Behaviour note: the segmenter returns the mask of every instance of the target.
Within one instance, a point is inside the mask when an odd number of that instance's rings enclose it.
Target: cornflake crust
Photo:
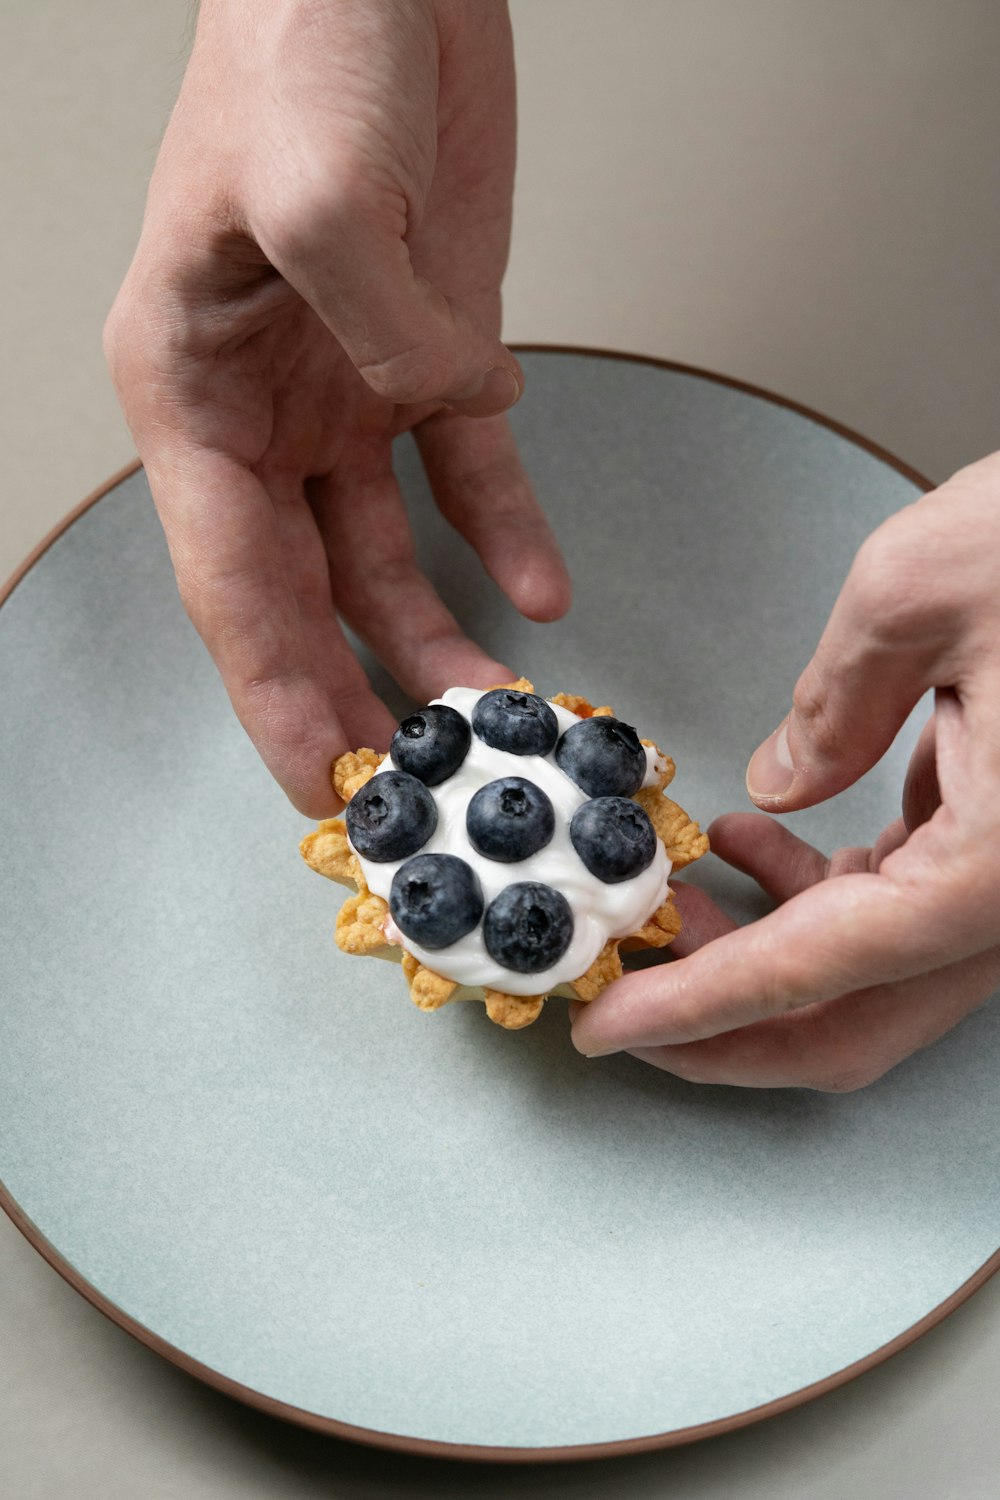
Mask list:
[[[387,903],[368,889],[359,862],[351,850],[343,819],[326,819],[300,842],[300,854],[314,871],[353,890],[336,917],[335,940],[343,952],[400,961],[413,1003],[423,1011],[434,1011],[455,1000],[481,1000],[491,1021],[508,1030],[519,1030],[538,1019],[548,995],[516,996],[492,989],[463,986],[425,967],[403,947],[386,939],[386,925],[390,915]],[[621,952],[669,946],[682,927],[672,895],[663,903],[637,932],[609,941],[585,973],[550,992],[589,1003],[623,973]],[[674,762],[648,739],[641,742],[656,751],[659,785],[641,788],[634,796],[649,816],[658,837],[663,842],[674,873],[707,853],[710,841],[686,812],[664,794],[675,773]],[[330,770],[335,794],[346,803],[373,777],[385,756],[369,748],[340,755]],[[583,718],[614,715],[610,706],[594,707],[582,696],[559,693],[548,700]],[[533,683],[522,677],[515,682],[494,685],[528,693],[534,692]]]

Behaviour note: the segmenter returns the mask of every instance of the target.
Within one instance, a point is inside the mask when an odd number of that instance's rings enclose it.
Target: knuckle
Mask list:
[[[285,171],[280,176],[281,187],[269,179],[268,192],[260,194],[260,209],[253,215],[255,227],[267,252],[279,261],[292,265],[311,262],[318,254],[324,257],[337,254],[340,241],[346,229],[366,219],[369,209],[364,183],[357,174],[341,169],[327,176],[303,166],[299,171]]]
[[[279,267],[286,265],[294,266],[310,259],[329,227],[329,203],[314,190],[301,186],[296,194],[285,194],[279,203],[273,204],[267,213],[261,215],[258,230],[259,237],[270,258],[278,263]]]
[[[761,970],[767,974],[759,1004],[755,1001],[756,1014],[774,1017],[789,1016],[799,1035],[810,1040],[808,1049],[832,1056],[837,1052],[837,1037],[829,1034],[823,1024],[822,1013],[814,1008],[831,998],[850,994],[857,986],[852,970],[852,956],[836,938],[813,932],[809,943],[792,940],[787,933],[770,932],[766,948],[761,949]],[[865,895],[844,893],[845,910],[859,911]]]
[[[863,542],[856,555],[848,576],[847,586],[857,613],[877,640],[889,646],[910,639],[916,621],[925,617],[927,609],[927,552],[919,536],[915,536],[910,512],[911,507],[887,520]]]
[[[515,471],[500,457],[478,464],[470,463],[457,468],[448,477],[449,499],[460,498],[470,512],[480,513],[493,529],[507,529],[513,526],[527,528],[536,525],[540,515],[538,506],[526,476]]]
[[[139,342],[136,335],[137,311],[126,283],[120,290],[106,317],[102,333],[102,343],[104,355],[113,383],[120,388],[126,378],[128,367],[133,361]]]
[[[844,747],[844,725],[838,723],[833,713],[824,678],[815,662],[811,662],[800,678],[794,690],[792,704],[797,724],[807,737],[811,758],[823,761],[833,761],[838,759]]]
[[[105,319],[102,334],[102,345],[106,362],[114,377],[117,359],[124,335],[123,320],[124,312],[121,295],[115,301]]]
[[[800,1086],[825,1094],[843,1094],[856,1092],[869,1086],[883,1076],[897,1059],[886,1045],[878,1046],[866,1045],[852,1032],[845,1029],[835,1012],[814,1013],[801,1016],[796,1049],[801,1060],[798,1082]]]
[[[781,1027],[786,1043],[783,1053],[785,1064],[782,1080],[785,1085],[827,1094],[845,1094],[865,1088],[882,1075],[890,1064],[867,1052],[856,1037],[845,1032],[835,1014],[820,1008],[801,1011]]]
[[[811,965],[791,957],[776,955],[763,998],[764,1003],[762,1008],[766,1016],[781,1016],[797,1010],[809,1002],[809,990],[815,979]]]
[[[693,1045],[706,1040],[706,1030],[704,1016],[696,1009],[689,1005],[682,1009],[676,1008],[671,1011],[668,1026],[670,1047],[684,1047]]]
[[[246,598],[246,574],[233,570],[220,572],[193,538],[185,536],[175,540],[172,554],[176,586],[181,603],[189,619],[212,653],[230,638],[266,638],[261,622],[256,620]]]
[[[166,296],[161,282],[149,275],[137,275],[134,265],[119,291],[105,320],[102,337],[104,356],[112,380],[129,420],[141,414],[151,395],[151,388],[171,366],[173,352]]]

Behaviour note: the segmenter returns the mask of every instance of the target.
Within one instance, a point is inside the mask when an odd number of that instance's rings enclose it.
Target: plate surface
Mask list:
[[[183,615],[143,476],[139,472],[114,486],[47,549],[0,610],[2,906],[10,916],[0,958],[0,1167],[8,1209],[81,1289],[159,1349],[237,1393],[311,1422],[397,1446],[533,1451],[673,1440],[797,1398],[877,1354],[987,1271],[1000,1243],[1000,1009],[994,1001],[937,1045],[865,1092],[841,1097],[688,1086],[626,1057],[587,1062],[572,1051],[559,1002],[521,1034],[493,1028],[478,1005],[416,1012],[395,967],[341,956],[329,936],[341,892],[307,871],[295,849],[305,825],[277,793],[233,717],[211,664]],[[524,457],[569,555],[577,601],[565,622],[542,628],[520,621],[432,509],[409,443],[398,454],[428,569],[468,629],[544,692],[579,691],[613,706],[675,755],[678,799],[700,820],[745,804],[742,775],[749,752],[780,718],[859,542],[884,516],[915,498],[918,486],[880,458],[802,413],[691,372],[590,354],[528,353],[528,396],[513,416]],[[919,713],[878,768],[836,804],[789,820],[820,844],[867,841],[893,816]],[[696,875],[744,918],[761,908],[750,886],[706,859]]]

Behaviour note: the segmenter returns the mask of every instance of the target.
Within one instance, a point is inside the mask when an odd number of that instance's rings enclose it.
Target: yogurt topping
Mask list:
[[[486,908],[505,886],[522,881],[539,881],[564,894],[572,909],[575,927],[568,947],[558,963],[541,973],[520,974],[495,962],[485,947],[482,924],[444,950],[425,950],[399,932],[390,916],[385,925],[387,940],[400,943],[425,967],[464,986],[489,988],[513,995],[539,995],[585,974],[609,939],[623,937],[639,929],[667,897],[671,864],[659,838],[652,863],[636,877],[608,885],[589,872],[571,843],[568,827],[575,811],[589,798],[555,763],[554,752],[544,755],[520,755],[490,747],[475,735],[462,765],[445,781],[429,789],[439,810],[436,829],[420,850],[421,854],[454,854],[468,863],[481,881]],[[482,786],[506,775],[527,778],[549,795],[557,821],[552,840],[534,854],[513,864],[485,858],[472,846],[465,827],[469,800]],[[380,862],[362,857],[354,849],[369,889],[388,902],[393,877],[406,861]],[[452,707],[469,720],[482,693],[478,689],[452,688],[434,702]],[[550,703],[561,734],[581,719],[560,705]],[[647,760],[646,787],[659,784],[656,751],[644,746]],[[374,775],[396,768],[388,756]]]

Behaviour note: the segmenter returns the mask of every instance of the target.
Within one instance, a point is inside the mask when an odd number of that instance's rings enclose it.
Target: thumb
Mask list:
[[[414,270],[406,242],[399,231],[388,227],[364,185],[331,194],[328,201],[313,193],[299,212],[286,213],[269,225],[254,226],[262,249],[282,276],[305,300],[334,335],[363,379],[379,396],[403,405],[444,401],[465,416],[496,416],[513,406],[523,391],[525,377],[517,360],[466,304],[447,296]]]
[[[790,811],[814,805],[849,787],[879,760],[924,692],[942,682],[941,642],[946,636],[939,615],[912,586],[898,549],[899,525],[880,528],[862,547],[837,600],[816,652],[796,684],[790,713],[752,756],[746,775],[747,792],[758,806],[772,812]]]

